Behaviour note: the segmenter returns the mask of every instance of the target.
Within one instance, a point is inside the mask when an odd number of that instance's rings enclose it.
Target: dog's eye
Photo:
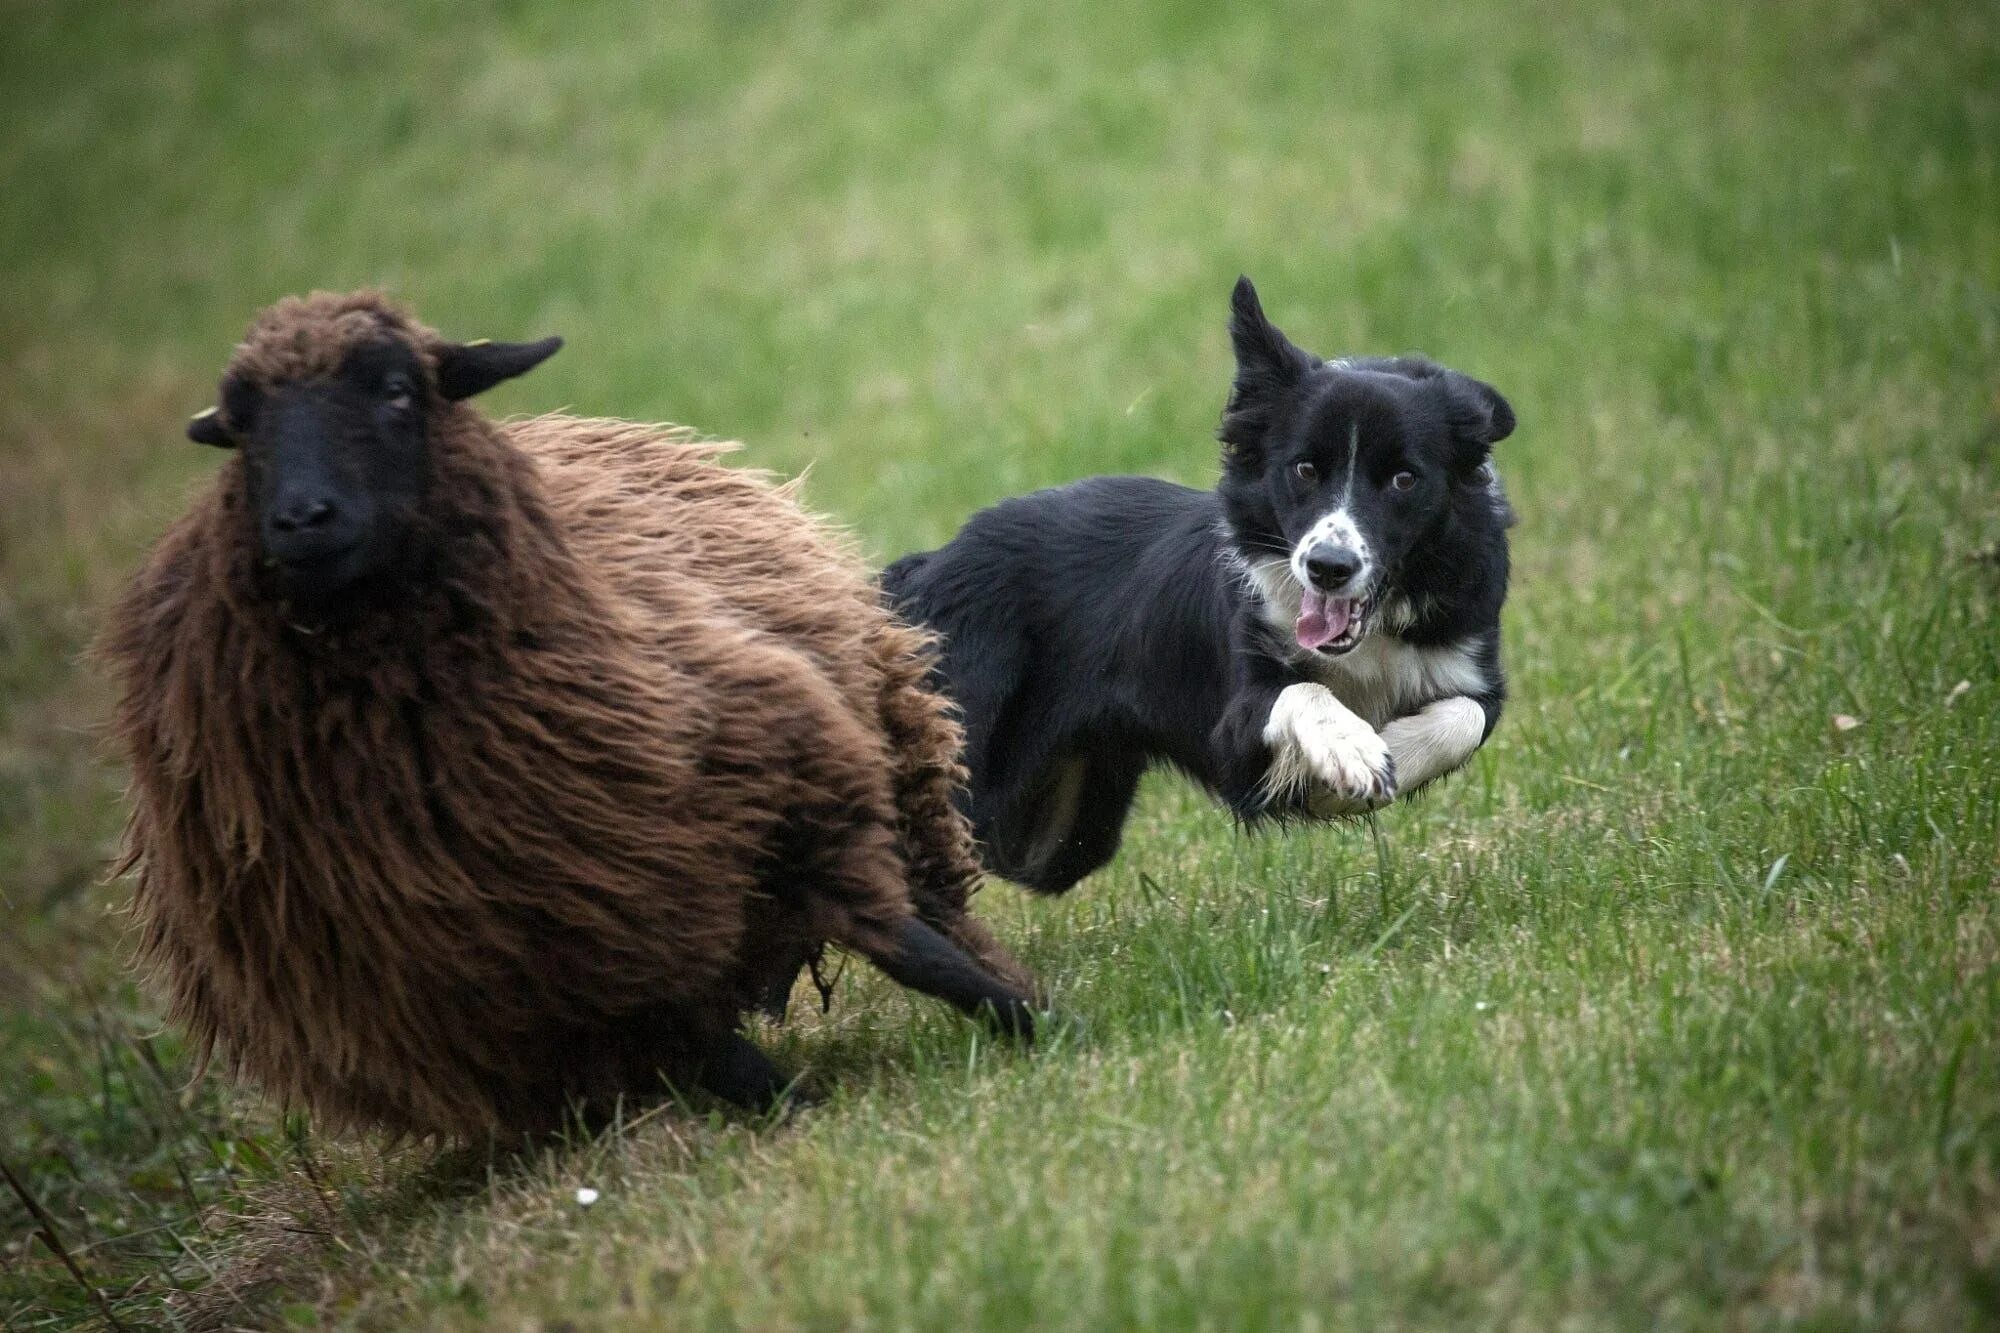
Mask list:
[[[1414,474],[1407,471],[1396,473],[1391,479],[1390,485],[1393,490],[1399,492],[1407,492],[1415,487],[1417,480]]]
[[[1312,485],[1317,479],[1318,474],[1314,463],[1301,461],[1294,466],[1294,473],[1301,482]]]

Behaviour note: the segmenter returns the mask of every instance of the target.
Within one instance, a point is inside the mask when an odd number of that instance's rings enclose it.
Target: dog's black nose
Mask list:
[[[324,497],[299,497],[288,499],[271,515],[272,528],[284,533],[294,533],[327,526],[338,516],[338,510],[332,500]]]
[[[1348,548],[1322,544],[1314,548],[1305,559],[1306,571],[1313,585],[1322,591],[1331,592],[1343,589],[1360,571],[1363,563],[1359,554]]]

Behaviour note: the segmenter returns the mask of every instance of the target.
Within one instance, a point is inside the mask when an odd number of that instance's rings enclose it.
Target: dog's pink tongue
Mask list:
[[[1301,648],[1315,650],[1340,637],[1347,629],[1355,604],[1352,599],[1328,597],[1319,591],[1308,589],[1303,592],[1300,614],[1295,624],[1295,637]]]

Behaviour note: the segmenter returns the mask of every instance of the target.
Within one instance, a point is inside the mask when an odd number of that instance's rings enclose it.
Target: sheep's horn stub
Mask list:
[[[213,406],[195,414],[187,423],[186,432],[189,439],[195,442],[218,447],[232,447],[233,441],[223,424],[219,410]]]
[[[511,343],[482,340],[461,344],[445,343],[436,350],[438,389],[444,398],[456,401],[476,395],[507,379],[518,376],[535,367],[562,347],[563,338],[552,336],[535,342]]]

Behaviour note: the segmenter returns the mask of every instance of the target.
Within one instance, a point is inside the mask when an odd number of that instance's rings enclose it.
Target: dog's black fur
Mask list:
[[[1358,812],[1396,795],[1394,759],[1403,757],[1413,788],[1464,762],[1497,722],[1504,694],[1498,622],[1507,582],[1510,513],[1487,454],[1515,425],[1511,407],[1489,386],[1419,358],[1323,361],[1294,347],[1266,318],[1246,278],[1235,289],[1231,329],[1238,369],[1222,422],[1223,476],[1212,493],[1141,477],[1098,477],[1003,502],[976,515],[945,548],[902,558],[883,573],[884,593],[903,614],[941,634],[940,685],[964,713],[970,814],[990,869],[1042,892],[1061,892],[1113,857],[1142,772],[1162,760],[1193,776],[1245,820]],[[1308,689],[1279,704],[1287,689],[1323,685],[1345,708]],[[1278,746],[1302,781],[1279,780]],[[1452,696],[1477,704],[1430,710]]]

